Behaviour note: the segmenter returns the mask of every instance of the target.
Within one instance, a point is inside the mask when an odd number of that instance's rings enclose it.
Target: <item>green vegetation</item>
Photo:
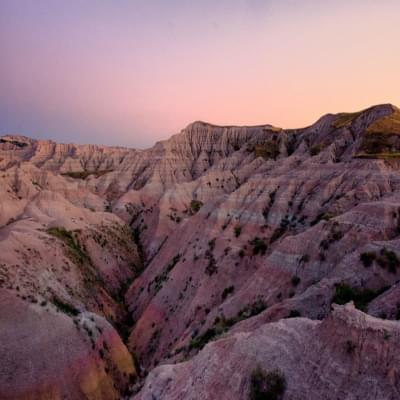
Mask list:
[[[321,220],[325,221],[329,221],[331,219],[335,217],[335,215],[329,212],[323,212],[319,214],[318,214],[314,220],[309,224],[312,226],[313,226],[320,222]]]
[[[75,179],[81,179],[83,180],[87,178],[88,176],[93,175],[97,177],[99,177],[109,172],[112,172],[112,170],[104,170],[90,171],[84,170],[86,171],[79,171],[75,172],[69,171],[71,172],[62,173],[61,175],[69,177]]]
[[[239,143],[235,143],[234,145],[233,143],[233,147],[234,151],[236,151],[240,150],[240,144]]]
[[[363,111],[358,111],[360,112],[348,113],[342,113],[338,114],[338,118],[332,123],[332,126],[336,128],[342,128],[351,124],[357,117],[361,115]]]
[[[250,387],[249,400],[281,400],[287,387],[285,375],[279,370],[274,370],[270,372],[266,372],[259,366],[252,371],[250,378]]]
[[[300,283],[300,276],[299,278],[296,274],[296,276],[293,276],[291,280],[292,285],[295,287]]]
[[[22,148],[28,146],[28,144],[23,142],[19,142],[15,140],[6,140],[2,138],[0,139],[0,143],[10,143],[20,148]]]
[[[279,145],[277,141],[272,140],[268,140],[263,144],[259,144],[255,146],[255,153],[256,157],[262,157],[265,159],[273,159],[275,160],[278,156],[280,152],[279,149]]]
[[[155,294],[159,292],[163,286],[164,282],[168,281],[169,277],[169,274],[176,265],[180,260],[181,256],[182,255],[178,254],[173,257],[173,258],[167,265],[162,272],[158,275],[148,284],[147,291],[153,290]]]
[[[53,297],[52,301],[55,306],[56,306],[58,310],[68,315],[72,316],[76,316],[79,314],[79,310],[78,310],[73,306],[67,303],[66,303],[57,297]]]
[[[290,310],[290,311],[287,317],[285,318],[293,318],[300,317],[301,315],[300,311],[299,311],[295,309],[294,310]]]
[[[343,235],[343,233],[340,229],[338,222],[334,222],[326,239],[323,239],[320,243],[320,247],[324,250],[328,250],[331,244],[342,239]]]
[[[369,303],[370,302],[386,290],[386,288],[382,288],[382,289],[378,291],[374,291],[369,289],[364,289],[354,288],[350,286],[345,282],[341,282],[340,284],[336,285],[335,290],[335,294],[332,300],[332,303],[340,304],[343,305],[351,301],[353,301],[356,308],[362,311],[365,311]]]
[[[258,300],[253,303],[247,306],[238,312],[236,320],[236,322],[238,322],[248,318],[252,317],[261,313],[262,312],[267,309],[267,305],[262,300]]]
[[[235,237],[239,237],[241,233],[242,229],[243,228],[239,225],[236,225],[234,228],[234,233]]]
[[[200,350],[210,341],[215,339],[230,329],[232,326],[241,321],[256,315],[264,311],[267,307],[265,303],[261,300],[258,300],[239,311],[236,317],[227,319],[224,317],[216,317],[214,321],[214,325],[202,334],[194,337],[189,344],[188,349],[189,351],[194,350]]]
[[[400,110],[395,110],[392,114],[378,119],[371,123],[366,130],[358,152],[356,156],[360,158],[379,158],[383,159],[400,158]]]
[[[350,340],[347,340],[345,343],[345,349],[348,354],[352,354],[355,350],[356,349],[356,345]]]
[[[132,234],[132,238],[137,247],[138,253],[140,259],[142,264],[144,264],[145,259],[145,255],[143,246],[141,240],[141,231],[140,226],[137,226],[133,229]]]
[[[208,242],[208,248],[205,254],[205,256],[208,261],[208,263],[205,269],[205,273],[210,276],[218,272],[218,269],[215,258],[214,259],[213,251],[215,247],[215,243],[216,239],[214,238]]]
[[[394,112],[389,115],[376,120],[371,124],[367,127],[366,133],[371,134],[386,134],[393,135],[391,134],[400,135],[400,110],[394,110]]]
[[[63,227],[52,227],[47,230],[47,233],[59,239],[65,243],[68,248],[70,258],[75,262],[79,264],[83,264],[87,262],[90,262],[90,258],[82,248],[79,243],[75,238],[73,232],[67,230]]]
[[[287,217],[284,217],[281,221],[279,227],[275,229],[270,239],[271,244],[272,243],[279,239],[280,237],[284,235],[287,230],[289,225],[289,221]]]
[[[360,254],[360,261],[363,263],[364,267],[370,267],[373,263],[373,262],[376,258],[376,253],[374,252],[366,252]]]
[[[227,287],[223,290],[222,297],[223,300],[225,300],[228,296],[234,292],[234,286],[232,285],[228,287]]]
[[[259,254],[263,255],[266,253],[267,249],[267,245],[264,241],[264,240],[258,237],[256,237],[249,242],[249,243],[252,247],[252,249],[253,255],[257,255]]]
[[[395,252],[385,249],[387,248],[382,248],[377,255],[374,251],[362,253],[360,255],[360,260],[366,268],[371,266],[374,261],[383,269],[388,269],[388,271],[392,273],[396,273],[397,269],[400,265],[400,261],[397,256]]]
[[[201,201],[197,200],[192,200],[190,204],[190,208],[191,214],[195,214],[200,210],[203,205],[203,203]]]
[[[315,156],[319,154],[325,147],[322,143],[314,145],[310,148],[309,152],[311,156]]]
[[[400,262],[396,254],[392,251],[385,249],[387,248],[382,248],[379,253],[378,257],[376,259],[377,264],[382,268],[386,269],[387,268],[389,272],[394,273],[396,273],[397,269],[399,266]]]
[[[306,263],[310,261],[310,256],[307,254],[303,254],[305,255],[302,255],[300,259],[300,263]]]

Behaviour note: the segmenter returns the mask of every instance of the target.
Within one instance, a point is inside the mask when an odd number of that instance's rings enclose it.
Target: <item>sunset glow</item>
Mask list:
[[[377,103],[400,103],[399,1],[383,0],[317,1],[219,0],[189,1],[179,0],[123,1],[1,0],[0,5],[0,106],[1,134],[16,133],[66,142],[93,143],[146,147],[177,132],[193,120],[204,120],[220,124],[252,124],[269,123],[283,127],[298,127],[308,125],[323,113],[358,110]]]

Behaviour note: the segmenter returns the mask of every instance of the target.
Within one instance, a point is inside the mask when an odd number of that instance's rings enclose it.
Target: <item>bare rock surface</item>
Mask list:
[[[391,105],[378,105],[358,113],[327,114],[309,127],[289,131],[268,125],[251,127],[219,126],[197,121],[174,136],[145,150],[89,145],[60,144],[13,135],[0,137],[0,358],[8,360],[0,366],[0,399],[109,399],[134,396],[139,399],[248,399],[251,372],[258,364],[267,371],[279,367],[288,383],[284,399],[359,399],[397,399],[399,377],[397,356],[400,310],[400,151],[399,110]],[[355,307],[331,306],[353,302]]]
[[[266,324],[251,332],[245,333],[236,333],[209,344],[196,356],[186,362],[174,365],[164,365],[156,368],[150,373],[142,390],[134,399],[138,400],[155,399],[244,399],[248,397],[250,382],[250,372],[258,366],[268,371],[279,370],[283,372],[286,380],[285,399],[371,399],[397,399],[400,394],[398,375],[400,364],[399,352],[389,351],[400,344],[400,328],[398,322],[378,320],[357,310],[350,304],[346,306],[336,306],[331,314],[322,321],[314,321],[303,318],[286,319],[273,323]]]

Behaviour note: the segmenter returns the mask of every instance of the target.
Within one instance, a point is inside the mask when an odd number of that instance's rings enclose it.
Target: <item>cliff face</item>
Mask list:
[[[0,398],[113,398],[142,388],[137,399],[175,399],[248,398],[252,370],[258,365],[267,371],[278,367],[286,377],[285,399],[349,397],[349,393],[368,398],[396,398],[399,390],[395,351],[399,334],[396,320],[400,315],[400,292],[397,288],[400,274],[400,172],[399,111],[391,105],[382,105],[357,113],[324,116],[310,127],[296,130],[282,130],[269,125],[253,127],[220,127],[201,122],[193,123],[179,133],[147,150],[57,144],[18,136],[5,136],[0,139],[0,313],[17,306],[20,320],[15,320],[13,312],[4,315],[6,331],[0,352],[10,360],[0,370]],[[30,379],[18,387],[22,375],[21,360],[30,360]],[[49,352],[33,356],[38,346],[35,336]],[[352,300],[359,311],[348,306],[332,308],[332,302],[344,304]],[[75,349],[62,357],[55,352],[68,348]],[[377,370],[376,363],[390,365],[387,370]],[[368,386],[361,385],[361,375],[367,376]],[[62,382],[54,371],[64,371]],[[79,373],[69,372],[79,363]],[[24,352],[17,348],[25,340]],[[137,358],[136,368],[129,351]]]

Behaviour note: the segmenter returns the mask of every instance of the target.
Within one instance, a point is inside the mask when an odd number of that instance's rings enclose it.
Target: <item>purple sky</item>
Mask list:
[[[270,123],[284,127],[297,127],[309,124],[325,112],[354,111],[376,103],[391,102],[400,105],[400,23],[400,0],[337,0],[333,1],[291,0],[186,0],[0,0],[0,134],[18,133],[39,138],[49,138],[63,142],[94,143],[146,147],[177,132],[191,121],[199,119],[221,124],[249,124]]]

